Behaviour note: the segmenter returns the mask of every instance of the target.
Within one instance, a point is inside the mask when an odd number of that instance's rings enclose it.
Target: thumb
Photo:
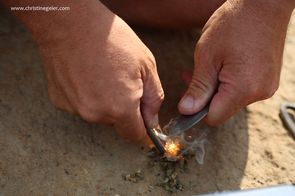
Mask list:
[[[195,64],[194,71],[191,82],[190,81],[189,87],[185,94],[179,102],[178,107],[180,113],[186,115],[190,115],[195,113],[201,110],[210,100],[215,91],[216,87],[218,83],[218,71],[215,65],[208,60],[208,58],[204,58],[197,53],[195,59]],[[207,61],[201,60],[197,60],[201,58]],[[201,57],[197,58],[196,57]]]
[[[164,93],[157,71],[156,66],[155,66],[147,72],[145,75],[145,77],[143,81],[143,95],[141,101],[141,110],[142,116],[145,122],[146,126],[150,127],[150,128],[158,126],[159,123],[158,118],[158,113],[161,105],[164,99]]]

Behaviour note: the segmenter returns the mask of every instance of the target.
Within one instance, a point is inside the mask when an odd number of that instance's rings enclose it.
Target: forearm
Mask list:
[[[57,38],[62,34],[67,32],[71,30],[78,31],[82,30],[83,25],[87,24],[91,27],[93,25],[104,25],[113,18],[114,18],[114,14],[107,9],[100,1],[94,0],[50,0],[46,1],[32,0],[3,0],[4,4],[11,9],[12,14],[14,14],[18,19],[24,23],[24,24],[32,34],[35,39],[45,39],[48,34]],[[40,10],[12,10],[11,7],[21,7],[25,8],[29,6],[31,7],[35,6],[44,7],[66,7],[69,9],[65,10],[44,11]]]
[[[270,30],[270,34],[272,31],[272,29],[280,29],[282,33],[286,31],[292,12],[295,7],[295,0],[254,0],[256,1],[248,0],[226,0],[231,5],[228,6],[232,13],[237,12],[237,11],[249,16],[249,20],[258,21],[261,25]],[[249,21],[250,24],[253,21]],[[282,34],[283,38],[285,35]]]
[[[295,0],[266,0],[268,1],[262,0],[254,0],[256,1],[250,0],[226,0],[232,4],[243,4],[244,6],[253,5],[258,9],[261,10],[263,10],[271,8],[274,10],[278,10],[290,13],[291,12],[292,12],[295,7]],[[269,11],[271,11],[270,9]]]

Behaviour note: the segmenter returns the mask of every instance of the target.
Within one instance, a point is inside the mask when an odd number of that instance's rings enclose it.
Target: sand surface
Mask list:
[[[156,184],[162,181],[161,170],[157,167],[149,167],[150,160],[146,155],[147,147],[142,144],[135,145],[127,144],[117,137],[113,129],[105,126],[87,124],[78,118],[57,110],[50,103],[47,95],[46,84],[42,70],[42,65],[35,45],[26,31],[15,19],[1,9],[0,14],[0,195],[151,195],[170,195]],[[198,165],[194,160],[190,160],[188,171],[180,174],[179,178],[184,185],[184,191],[174,193],[174,195],[190,195],[225,190],[253,188],[281,184],[295,183],[295,142],[283,126],[278,114],[280,103],[284,101],[295,102],[295,14],[289,28],[284,57],[280,88],[271,99],[253,104],[241,111],[222,126],[210,130],[205,161],[204,165]],[[193,62],[192,57],[194,44],[198,36],[197,32],[164,31],[143,29],[136,31],[154,54],[157,60],[159,72],[166,95],[166,99],[160,114],[162,125],[176,114],[176,104],[185,87],[179,78],[179,72],[183,69],[191,69]],[[139,169],[143,172],[144,179],[137,183],[122,180],[122,174],[131,173]]]

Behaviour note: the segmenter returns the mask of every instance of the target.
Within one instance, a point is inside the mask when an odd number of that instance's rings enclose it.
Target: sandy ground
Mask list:
[[[113,129],[105,126],[87,124],[78,118],[57,110],[50,104],[46,91],[46,83],[42,72],[40,59],[36,48],[29,35],[21,25],[1,8],[0,15],[0,195],[148,195],[170,195],[156,184],[162,180],[160,169],[156,167],[149,167],[146,152],[147,148],[141,144],[135,145],[127,144],[117,137]],[[190,195],[225,190],[263,187],[271,185],[295,183],[295,143],[284,128],[278,115],[280,103],[285,100],[295,103],[295,15],[289,27],[280,88],[273,98],[252,105],[237,114],[222,126],[211,130],[204,165],[198,165],[193,159],[189,163],[189,170],[178,176],[186,189],[182,192],[177,192],[173,195]],[[179,70],[191,68],[193,47],[197,37],[195,33],[169,31],[141,30],[136,31],[150,48],[156,57],[158,63],[159,71],[167,97],[161,112],[162,125],[171,117],[175,115],[177,102],[181,93],[185,88],[179,78]],[[140,168],[144,176],[143,180],[136,184],[122,180],[122,174],[133,172]]]

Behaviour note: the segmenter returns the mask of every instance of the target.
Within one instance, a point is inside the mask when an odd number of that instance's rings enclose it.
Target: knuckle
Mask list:
[[[159,89],[159,93],[158,91],[157,95],[155,99],[155,102],[157,102],[161,104],[164,100],[165,98],[165,94],[162,88],[160,91]]]
[[[153,67],[156,67],[156,60],[153,54],[150,52],[149,59],[149,60]]]
[[[87,109],[84,107],[78,107],[78,113],[82,119],[83,119],[88,122],[93,123],[101,121],[99,120],[101,119],[99,114],[92,111],[93,110]]]
[[[102,122],[103,113],[101,112],[100,108],[96,108],[98,107],[94,104],[90,104],[93,103],[91,100],[83,98],[84,99],[81,99],[77,102],[76,107],[77,112],[81,118],[88,122],[93,123]]]
[[[163,102],[165,98],[165,94],[163,90],[163,88],[161,92],[159,95],[159,102],[162,103]]]
[[[278,88],[278,84],[277,83],[273,83],[269,85],[260,84],[259,86],[258,84],[254,85],[255,84],[249,86],[248,91],[248,99],[252,101],[262,100],[267,99],[273,96],[275,92],[276,92]]]
[[[146,63],[147,64],[149,69],[152,70],[156,70],[157,68],[155,59],[152,55],[152,57],[149,57]]]
[[[156,65],[156,61],[154,56],[150,50],[148,48],[147,51],[147,55],[148,59],[151,64]]]
[[[163,90],[162,92],[159,92],[155,97],[155,93],[154,95],[149,97],[149,98],[142,101],[141,100],[141,105],[142,103],[144,107],[146,104],[149,108],[150,109],[159,109],[163,102],[165,97]]]
[[[111,118],[119,120],[119,119],[123,119],[126,115],[128,110],[123,107],[120,107],[115,104],[112,105],[107,107],[106,106],[105,113],[109,116],[111,116]],[[126,104],[124,105],[128,106]],[[125,107],[127,108],[129,107]]]
[[[146,50],[144,57],[140,59],[139,65],[140,64],[145,66],[143,67],[147,67],[145,68],[149,70],[153,70],[157,69],[156,62],[154,55],[148,50]]]
[[[209,92],[210,87],[211,86],[199,77],[193,76],[191,82],[190,88],[188,89],[190,89],[192,94],[199,94],[199,95],[203,94],[207,94],[208,90]]]

